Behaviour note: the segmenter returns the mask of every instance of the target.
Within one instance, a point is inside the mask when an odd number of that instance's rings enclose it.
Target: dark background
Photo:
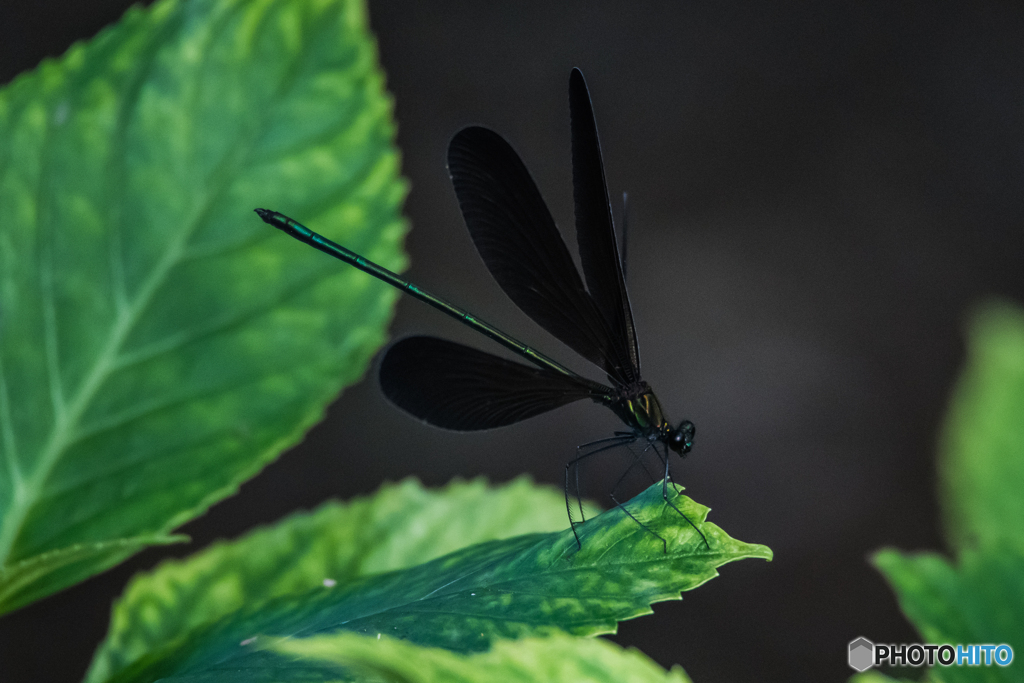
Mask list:
[[[713,508],[711,519],[739,539],[769,544],[777,559],[726,565],[720,578],[621,627],[616,641],[638,646],[664,665],[680,662],[697,683],[748,680],[824,681],[846,679],[845,645],[860,634],[881,643],[917,640],[867,556],[880,546],[941,550],[934,465],[938,428],[963,355],[963,328],[971,306],[994,295],[1024,302],[1024,11],[1011,2],[959,6],[929,2],[751,3],[498,3],[397,0],[372,3],[371,18],[396,104],[405,174],[413,185],[408,201],[410,277],[572,364],[577,359],[513,308],[487,274],[467,236],[444,167],[446,142],[462,126],[481,123],[500,131],[522,155],[562,227],[572,226],[566,81],[571,66],[581,66],[592,88],[611,192],[631,191],[630,285],[646,376],[674,421],[686,416],[698,425],[696,449],[675,471],[695,499]],[[607,435],[617,426],[613,414],[592,405],[573,406],[501,431],[463,436],[426,427],[388,406],[372,378],[346,392],[304,442],[184,531],[196,539],[189,551],[326,499],[372,492],[381,482],[415,474],[431,486],[481,474],[501,482],[525,471],[554,484],[577,444]],[[130,576],[177,549],[146,552],[124,566],[0,620],[0,671],[5,682],[78,679],[105,630],[109,606]],[[128,2],[4,1],[0,7],[0,80],[4,82],[117,19]],[[399,303],[393,334],[431,332],[495,349],[414,300]]]

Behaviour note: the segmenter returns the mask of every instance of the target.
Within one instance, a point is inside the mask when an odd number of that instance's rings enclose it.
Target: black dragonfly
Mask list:
[[[306,243],[360,269],[429,304],[487,336],[533,364],[526,365],[447,340],[428,336],[412,336],[390,346],[380,366],[380,384],[389,401],[433,426],[459,431],[485,430],[509,425],[585,398],[610,408],[628,428],[604,439],[582,445],[565,469],[566,506],[573,531],[580,545],[569,497],[571,473],[575,475],[576,498],[579,502],[579,466],[583,460],[611,448],[641,442],[644,447],[628,469],[638,464],[644,452],[653,449],[664,465],[662,498],[691,524],[669,498],[669,450],[683,457],[692,448],[695,429],[692,422],[670,423],[650,386],[641,378],[639,350],[612,217],[596,123],[587,86],[580,69],[572,69],[569,86],[576,232],[585,285],[532,177],[514,150],[499,134],[482,127],[467,127],[454,136],[448,147],[448,169],[471,237],[494,279],[519,308],[543,328],[605,372],[610,386],[588,379],[480,319],[277,212],[257,208],[261,219]],[[610,493],[614,503],[636,522],[666,543],[664,539],[636,518],[614,495],[629,469]]]

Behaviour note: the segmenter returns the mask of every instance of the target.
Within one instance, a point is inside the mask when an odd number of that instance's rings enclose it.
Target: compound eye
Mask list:
[[[674,430],[669,437],[668,445],[671,450],[681,455],[690,450],[691,445],[684,434],[678,430]]]
[[[692,449],[693,441],[695,430],[693,423],[685,420],[670,434],[668,442],[670,449],[682,456]]]

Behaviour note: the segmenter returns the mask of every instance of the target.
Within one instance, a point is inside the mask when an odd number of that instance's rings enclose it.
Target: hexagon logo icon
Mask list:
[[[848,658],[849,666],[858,672],[862,672],[873,666],[874,652],[874,644],[870,641],[863,637],[859,637],[849,643]]]

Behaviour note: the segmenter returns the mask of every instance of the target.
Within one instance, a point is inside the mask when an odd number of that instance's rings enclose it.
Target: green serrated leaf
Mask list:
[[[499,642],[489,652],[467,655],[436,648],[427,648],[387,637],[375,638],[346,633],[303,639],[285,639],[272,644],[270,649],[288,657],[278,672],[278,680],[329,680],[328,676],[338,674],[337,666],[356,680],[400,681],[410,683],[491,683],[495,681],[531,683],[537,681],[583,683],[689,683],[689,679],[679,666],[667,672],[635,648],[625,649],[602,639],[581,639],[564,635]],[[227,676],[221,680],[235,680]]]
[[[136,576],[114,607],[109,634],[96,654],[86,680],[98,683],[154,650],[174,640],[180,634],[233,613],[253,603],[333,584],[342,586],[364,576],[416,566],[472,544],[524,534],[557,530],[566,527],[564,492],[520,478],[508,484],[491,488],[483,479],[453,483],[440,490],[427,490],[414,480],[386,486],[373,495],[344,504],[329,502],[312,513],[295,514],[271,527],[254,531],[234,542],[219,543],[183,561],[167,561],[153,571]]]
[[[651,603],[679,598],[680,591],[691,590],[717,575],[716,567],[744,558],[771,559],[770,549],[734,540],[705,519],[708,509],[679,494],[671,500],[707,536],[707,547],[698,532],[662,499],[661,487],[658,483],[627,504],[632,515],[667,540],[667,554],[661,541],[616,507],[579,527],[583,549],[578,549],[572,531],[528,535],[476,545],[415,567],[254,605],[215,624],[196,629],[140,659],[111,680],[148,681],[179,674],[199,678],[229,669],[272,670],[276,665],[267,653],[249,647],[266,637],[304,636],[341,631],[395,636],[417,644],[464,652],[486,650],[495,640],[567,632],[578,636],[614,632],[617,621],[650,613]]]
[[[941,496],[947,540],[956,549],[1012,545],[1024,550],[1024,498],[1021,494],[1024,489],[1024,311],[1006,304],[992,304],[978,312],[970,328],[968,364],[958,384],[941,439],[939,466]]]
[[[319,225],[333,238],[395,270],[404,264],[397,249],[405,228],[399,212],[406,185],[399,179],[391,107],[360,1],[162,0],[147,9],[131,9],[119,24],[0,90],[0,569],[7,571],[40,555],[126,539],[159,538],[232,492],[319,419],[328,401],[363,373],[370,356],[381,343],[395,293],[390,288],[284,237],[261,222],[251,209],[267,205]],[[0,613],[101,571],[130,552],[126,548],[0,588]]]
[[[904,554],[893,550],[880,551],[873,558],[875,565],[884,575],[896,594],[901,608],[920,633],[924,642],[939,644],[1009,644],[1016,653],[1024,652],[1024,557],[1014,548],[993,548],[980,551],[965,551],[960,555],[957,568],[935,553]],[[1001,682],[1020,680],[1015,663],[1009,667],[937,666],[930,669],[933,680],[952,682],[986,681]]]

